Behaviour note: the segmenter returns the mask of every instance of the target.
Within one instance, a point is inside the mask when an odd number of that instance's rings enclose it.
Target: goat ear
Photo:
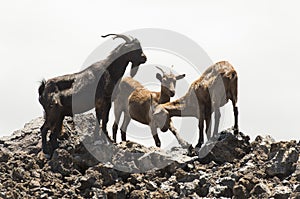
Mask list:
[[[161,74],[157,73],[156,76],[156,78],[160,81],[162,81],[162,77]]]
[[[185,74],[180,75],[176,76],[176,80],[179,80],[185,77]]]

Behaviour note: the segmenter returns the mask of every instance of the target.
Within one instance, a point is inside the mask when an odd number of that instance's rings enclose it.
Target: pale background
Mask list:
[[[42,1],[35,0],[19,1],[11,0],[9,1],[0,1],[0,62],[1,66],[0,81],[1,100],[0,105],[0,136],[11,134],[15,130],[21,128],[24,124],[34,118],[42,115],[42,108],[38,102],[37,88],[41,79],[48,78],[79,71],[89,54],[104,41],[99,35],[110,33],[120,33],[139,28],[160,28],[172,30],[183,34],[197,42],[208,54],[213,61],[228,60],[236,69],[239,75],[239,90],[240,126],[242,131],[250,135],[252,139],[259,134],[269,134],[277,140],[299,139],[299,108],[300,102],[299,82],[300,62],[299,58],[300,48],[300,17],[298,1],[232,1],[201,1],[197,0],[183,1],[161,1],[157,0],[147,1],[136,0],[126,1],[117,0],[113,1],[60,1],[56,0]],[[228,124],[233,124],[230,118]]]

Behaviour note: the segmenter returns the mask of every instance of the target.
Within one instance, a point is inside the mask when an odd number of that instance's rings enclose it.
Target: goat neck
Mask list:
[[[124,74],[126,70],[127,65],[129,64],[129,60],[124,59],[124,58],[122,55],[115,60],[108,66],[107,70],[109,73],[112,79],[116,81],[116,82],[119,81]]]
[[[167,93],[163,91],[163,88],[161,88],[161,92],[157,94],[159,94],[158,104],[159,102],[159,104],[163,104],[169,102],[170,102],[170,97]]]

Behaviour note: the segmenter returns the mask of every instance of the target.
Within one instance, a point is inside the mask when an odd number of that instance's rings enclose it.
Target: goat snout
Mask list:
[[[147,58],[145,54],[143,52],[141,55],[141,62],[144,63],[147,61]]]
[[[174,97],[175,93],[175,90],[170,90],[170,97]]]

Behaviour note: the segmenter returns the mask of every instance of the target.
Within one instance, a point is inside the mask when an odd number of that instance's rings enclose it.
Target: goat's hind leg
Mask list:
[[[201,148],[201,147],[204,142],[204,137],[203,133],[204,125],[204,114],[201,110],[200,108],[200,112],[198,113],[200,113],[198,126],[199,132],[199,138],[198,142],[196,146],[196,148]]]
[[[211,121],[211,109],[206,109],[205,116],[205,126],[206,130],[205,130],[207,138],[207,141],[211,139],[212,135],[211,134],[211,128],[212,130],[211,126],[212,128]]]
[[[42,149],[45,154],[48,154],[49,152],[47,146],[47,135],[49,128],[47,124],[47,122],[46,120],[40,129],[42,138]]]
[[[220,117],[221,117],[220,109],[218,108],[216,108],[214,112],[215,116],[215,120],[214,127],[213,136],[217,135],[219,130]]]
[[[235,121],[234,126],[234,133],[236,136],[239,132],[238,121],[238,108],[234,102],[233,103],[234,118]]]
[[[50,140],[50,147],[51,145],[50,154],[52,155],[55,149],[58,148],[59,144],[58,145],[58,140],[57,140],[62,130],[62,126],[64,117],[60,117],[58,121],[56,122],[55,127],[54,126],[52,133],[51,131]]]

